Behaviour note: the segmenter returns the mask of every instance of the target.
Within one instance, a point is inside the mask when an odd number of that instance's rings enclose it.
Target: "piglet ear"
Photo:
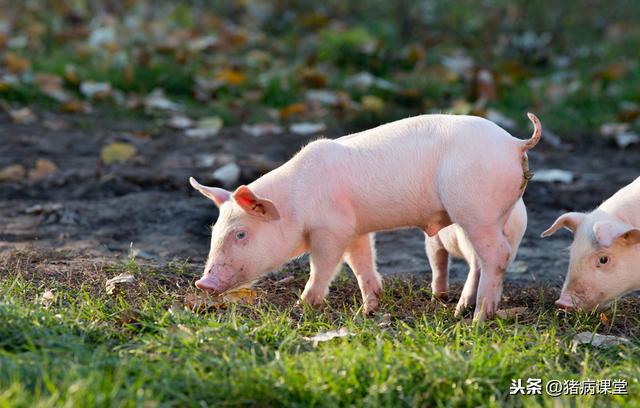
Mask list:
[[[250,215],[269,221],[277,220],[280,218],[278,210],[272,201],[259,197],[253,193],[249,187],[242,185],[236,189],[232,196],[235,202],[246,212]]]
[[[583,213],[574,212],[570,212],[562,215],[546,230],[541,234],[541,238],[545,238],[556,232],[559,228],[563,227],[574,233],[585,218],[587,216]]]
[[[594,235],[598,243],[603,247],[607,248],[612,246],[616,241],[625,245],[640,244],[640,229],[631,226],[623,222],[616,220],[612,220],[610,221],[604,221],[596,222],[593,226]]]
[[[206,197],[210,199],[219,207],[225,202],[229,200],[231,196],[231,192],[228,191],[221,188],[214,187],[210,187],[199,184],[192,176],[189,180],[192,186]]]

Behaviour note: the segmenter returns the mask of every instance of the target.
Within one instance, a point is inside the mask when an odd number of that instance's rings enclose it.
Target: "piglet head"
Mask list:
[[[198,288],[216,294],[247,285],[278,265],[278,251],[274,249],[274,238],[279,235],[278,225],[280,216],[276,207],[270,200],[257,196],[248,186],[240,186],[233,193],[220,188],[204,186],[198,183],[194,178],[190,178],[191,185],[216,204],[219,208],[219,217],[213,228],[209,255],[202,278],[195,283]]]
[[[566,309],[578,309],[591,310],[605,308],[617,297],[640,287],[640,278],[638,274],[638,266],[640,262],[640,230],[612,216],[600,214],[567,213],[561,216],[542,236],[549,236],[562,226],[574,233],[574,239],[570,249],[570,257],[569,268],[560,297],[556,302],[557,306]]]

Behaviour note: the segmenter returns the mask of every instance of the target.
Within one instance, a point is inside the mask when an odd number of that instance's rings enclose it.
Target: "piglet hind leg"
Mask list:
[[[301,301],[313,307],[317,307],[321,306],[329,291],[329,287],[333,279],[341,266],[344,253],[349,241],[335,236],[336,235],[326,231],[313,232],[310,238],[310,277],[301,296]]]
[[[449,272],[449,255],[438,235],[431,237],[425,234],[426,238],[425,243],[427,255],[432,272],[432,282],[431,286],[433,299],[447,301],[448,293],[449,280],[448,276]]]
[[[476,304],[478,286],[481,272],[479,260],[474,256],[469,263],[469,272],[456,307],[454,315],[456,317],[460,317],[472,306]]]
[[[503,288],[503,280],[510,256],[511,249],[502,231],[503,230],[497,226],[480,229],[476,229],[466,230],[473,247],[479,258],[481,268],[476,301],[476,306],[474,316],[474,321],[479,322],[485,319],[493,317],[500,301]]]
[[[366,314],[371,314],[377,309],[382,291],[382,285],[380,276],[377,271],[375,263],[374,233],[359,236],[351,241],[346,250],[345,255],[345,259],[356,277],[361,293],[363,301],[363,312]]]

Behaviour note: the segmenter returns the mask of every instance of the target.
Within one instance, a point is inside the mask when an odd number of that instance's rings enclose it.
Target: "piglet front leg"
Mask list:
[[[357,279],[361,293],[363,302],[363,314],[371,314],[377,309],[382,291],[382,285],[380,276],[377,271],[375,261],[374,233],[359,236],[351,241],[345,253],[345,260],[349,265]]]
[[[337,236],[327,231],[318,231],[313,233],[310,239],[310,277],[301,296],[301,301],[313,307],[317,307],[321,306],[329,291],[329,287],[338,270],[342,264],[342,260],[347,244],[344,239]]]

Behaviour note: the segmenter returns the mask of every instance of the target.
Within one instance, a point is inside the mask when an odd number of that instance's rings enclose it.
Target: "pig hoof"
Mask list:
[[[454,315],[454,317],[458,318],[463,316],[465,315],[472,309],[473,305],[464,304],[458,303],[455,310]]]
[[[301,297],[300,301],[309,306],[312,308],[316,309],[320,308],[323,304],[324,303],[324,299],[323,297],[315,296],[303,293]]]
[[[374,314],[378,307],[379,303],[378,299],[373,300],[369,299],[370,300],[366,301],[363,307],[363,314],[366,315],[370,316]]]
[[[484,308],[477,306],[476,307],[473,320],[474,323],[482,323],[486,320],[489,319],[493,319],[495,312],[495,307]]]
[[[432,300],[436,300],[438,301],[445,302],[445,304],[448,300],[448,293],[446,292],[434,292],[432,295]]]

